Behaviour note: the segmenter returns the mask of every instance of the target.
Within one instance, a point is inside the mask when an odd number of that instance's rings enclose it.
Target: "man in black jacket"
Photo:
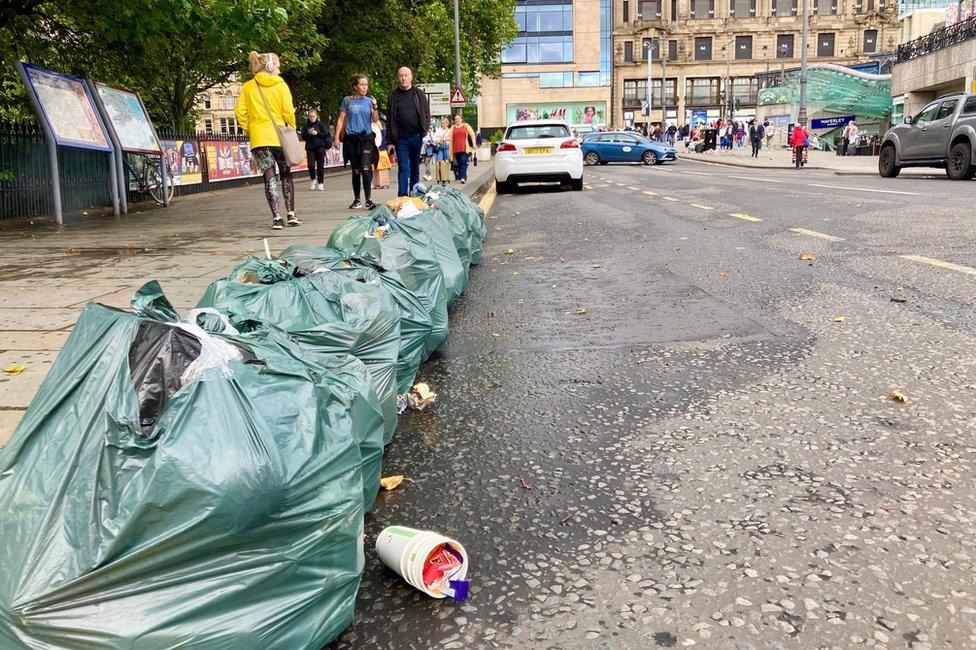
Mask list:
[[[429,128],[430,116],[429,102],[425,93],[419,88],[412,85],[412,71],[406,67],[401,67],[397,73],[399,85],[390,95],[387,116],[387,126],[391,153],[395,151],[398,168],[398,196],[407,196],[411,188],[419,182],[422,142]]]
[[[327,128],[319,118],[316,109],[310,109],[307,114],[307,119],[301,130],[301,136],[305,143],[308,163],[308,170],[311,182],[311,189],[324,190],[324,178],[325,152],[333,146],[332,139]]]

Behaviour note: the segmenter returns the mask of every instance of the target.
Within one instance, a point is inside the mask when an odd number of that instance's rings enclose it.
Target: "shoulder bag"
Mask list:
[[[284,159],[289,166],[297,165],[306,160],[306,154],[295,129],[287,124],[279,125],[275,120],[272,112],[259,84],[255,80],[255,85],[272,122],[279,139]]]

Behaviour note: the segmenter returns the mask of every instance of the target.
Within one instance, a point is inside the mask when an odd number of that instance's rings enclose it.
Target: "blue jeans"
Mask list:
[[[457,180],[462,181],[467,181],[467,173],[469,157],[468,153],[457,152],[455,155],[455,160],[457,167]]]
[[[438,145],[436,149],[437,156],[435,160],[439,161],[449,160],[449,144],[443,143]]]
[[[422,136],[418,134],[412,136],[402,137],[396,142],[395,147],[398,169],[398,196],[407,196],[411,188],[419,182],[420,164],[422,145]]]

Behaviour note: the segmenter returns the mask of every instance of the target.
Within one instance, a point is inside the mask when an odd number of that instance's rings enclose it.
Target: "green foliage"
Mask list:
[[[413,68],[417,83],[454,81],[453,0],[138,0],[12,0],[0,8],[0,120],[22,119],[33,114],[12,65],[21,59],[72,74],[138,89],[156,125],[186,129],[194,127],[194,100],[198,94],[231,78],[236,72],[247,78],[246,62],[248,50],[277,52],[281,57],[283,74],[293,90],[298,106],[320,106],[324,116],[336,116],[341,98],[349,93],[348,78],[355,72],[369,76],[373,93],[383,102],[396,83],[396,70],[403,65]],[[479,74],[498,74],[500,47],[515,36],[514,0],[463,0],[461,7],[462,78],[469,97],[477,95]]]

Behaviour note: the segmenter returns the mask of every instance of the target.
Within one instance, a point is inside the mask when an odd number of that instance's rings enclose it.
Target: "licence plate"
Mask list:
[[[549,154],[553,152],[553,147],[526,147],[524,150],[527,155],[532,155]]]

